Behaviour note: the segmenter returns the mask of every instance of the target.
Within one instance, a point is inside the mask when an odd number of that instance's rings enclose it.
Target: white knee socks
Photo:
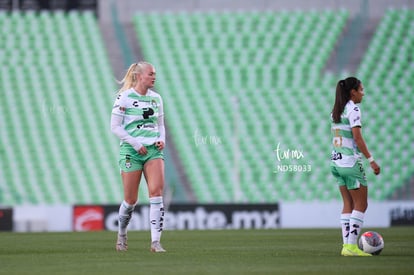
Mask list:
[[[155,197],[150,198],[150,213],[149,213],[151,233],[151,240],[152,242],[156,241],[160,241],[162,230],[163,232],[164,218],[164,213],[163,196]],[[127,227],[131,218],[135,205],[129,205],[127,202],[123,201],[120,206],[119,210],[118,231],[118,235],[127,235]]]
[[[351,213],[342,213],[340,217],[340,221],[342,229],[342,232],[343,244],[347,244],[348,242],[349,233],[350,229],[349,221],[350,219]]]
[[[123,201],[120,206],[119,210],[118,229],[118,235],[126,235],[127,233],[127,227],[131,218],[133,210],[134,210],[135,206],[136,205],[131,205],[129,204],[125,201]]]
[[[151,197],[150,200],[150,218],[151,236],[151,240],[152,242],[156,241],[160,241],[161,235],[163,229],[164,219],[164,211],[163,198],[164,197],[161,196],[157,197]]]
[[[357,243],[357,239],[359,235],[360,234],[364,219],[364,213],[356,210],[353,210],[351,214],[349,222],[350,228],[350,230],[348,239],[348,243],[351,244],[355,244]]]

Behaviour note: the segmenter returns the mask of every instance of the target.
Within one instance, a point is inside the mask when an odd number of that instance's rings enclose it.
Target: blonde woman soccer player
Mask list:
[[[123,85],[119,92],[112,109],[111,122],[111,130],[120,140],[119,166],[121,171],[124,193],[124,199],[119,208],[119,221],[118,236],[116,244],[116,251],[126,251],[128,247],[127,242],[127,229],[132,213],[137,202],[139,185],[143,173],[148,186],[150,206],[149,220],[151,231],[151,252],[165,252],[160,243],[161,234],[163,229],[164,210],[163,199],[164,177],[164,166],[163,151],[165,144],[165,134],[163,104],[161,96],[152,90],[156,79],[156,72],[154,66],[146,62],[139,62],[131,65],[122,81]]]
[[[368,191],[364,168],[363,169],[361,153],[367,158],[373,171],[377,176],[380,172],[380,168],[369,151],[362,135],[361,110],[356,104],[361,103],[364,93],[364,88],[360,80],[354,77],[350,77],[337,82],[336,93],[336,97],[331,116],[332,122],[333,146],[331,168],[331,172],[337,180],[343,201],[343,207],[340,219],[342,228],[343,244],[341,255],[346,256],[372,256],[360,250],[357,245],[357,239],[364,221],[364,214],[368,206],[367,197]]]

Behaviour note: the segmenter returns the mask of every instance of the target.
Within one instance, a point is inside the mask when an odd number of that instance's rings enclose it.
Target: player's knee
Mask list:
[[[137,203],[137,199],[135,199],[125,198],[125,202],[129,204],[130,205],[135,205]]]
[[[365,203],[365,208],[364,212],[367,210],[368,206],[368,202]]]
[[[159,190],[155,191],[149,192],[149,197],[156,197],[163,196],[163,194],[162,190]]]
[[[356,210],[364,213],[367,209],[368,207],[368,203],[366,202],[358,202],[360,203],[356,204],[354,209]]]
[[[152,182],[148,182],[148,188],[149,196],[152,197],[162,196],[163,195],[164,183],[161,181],[160,181],[156,183],[153,180]]]

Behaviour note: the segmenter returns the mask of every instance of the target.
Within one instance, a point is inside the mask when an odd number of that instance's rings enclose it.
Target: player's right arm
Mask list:
[[[120,140],[129,144],[138,152],[144,148],[145,150],[145,147],[135,138],[130,135],[129,134],[124,128],[122,123],[124,118],[126,108],[125,107],[125,103],[124,105],[122,94],[120,94],[115,101],[112,111],[111,118],[111,130]]]

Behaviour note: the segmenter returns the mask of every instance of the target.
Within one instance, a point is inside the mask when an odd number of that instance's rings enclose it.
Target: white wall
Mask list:
[[[336,202],[281,202],[279,205],[280,228],[339,228],[339,218],[342,206],[340,201]],[[27,205],[25,206],[18,206],[14,208],[14,231],[19,232],[59,231],[73,231],[72,222],[73,218],[72,211],[72,206],[66,205],[44,206],[35,206]],[[399,213],[410,213],[414,215],[414,201],[394,201],[390,202],[370,202],[365,217],[364,227],[389,227],[390,225],[392,210],[395,216]]]
[[[66,205],[55,205],[51,206],[39,205],[24,205],[22,206],[17,206],[13,208],[13,217],[14,231],[19,232],[31,232],[54,231],[72,231],[72,206]]]
[[[323,203],[313,202],[309,203],[305,202],[292,202],[290,203],[282,203],[280,211],[281,211],[281,228],[307,228],[311,227],[320,228],[338,227],[340,215],[342,208],[342,202],[333,202]],[[364,227],[390,227],[390,217],[389,215],[390,203],[380,203],[376,202],[374,203],[370,203],[365,216]]]

